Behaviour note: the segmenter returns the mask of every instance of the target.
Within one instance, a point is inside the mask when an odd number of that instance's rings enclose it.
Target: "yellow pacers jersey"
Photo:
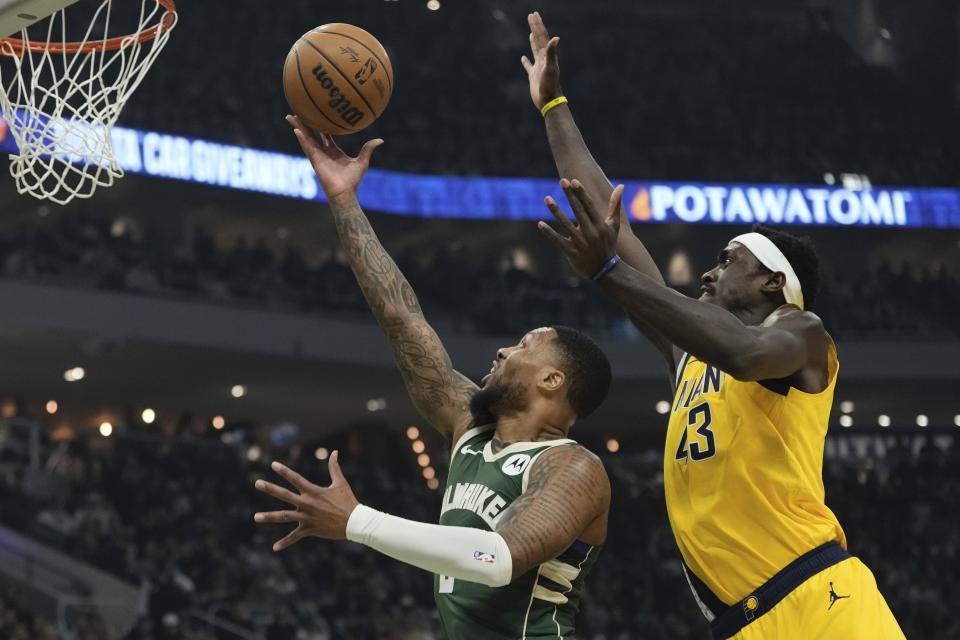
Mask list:
[[[664,477],[667,510],[671,526],[686,566],[726,605],[737,603],[799,556],[827,542],[837,540],[845,549],[846,539],[836,516],[825,506],[822,473],[823,448],[839,365],[835,345],[830,339],[828,361],[828,386],[819,394],[808,394],[779,382],[742,382],[686,354],[678,365],[678,382],[666,438]]]

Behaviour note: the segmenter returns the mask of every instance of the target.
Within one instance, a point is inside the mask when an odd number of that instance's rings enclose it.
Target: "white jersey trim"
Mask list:
[[[689,353],[684,353],[677,366],[677,370],[675,376],[675,388],[678,388],[682,373],[684,371],[687,361],[689,357]]]
[[[451,459],[458,454],[461,446],[467,441],[480,434],[494,429],[496,425],[484,425],[475,427],[468,430],[456,441],[451,450]]]
[[[693,585],[688,574],[685,564],[681,562],[681,567],[688,584],[696,602],[708,622],[712,622],[716,616],[702,600]]]
[[[512,454],[542,447],[553,447],[568,444],[576,444],[576,441],[568,438],[536,442],[520,442],[511,444],[494,454],[492,450],[492,440],[487,442],[483,449],[484,460],[489,463],[497,461],[499,459]]]
[[[531,595],[524,621],[521,640],[527,640],[527,627],[529,622],[529,618],[540,574],[540,569],[538,566],[538,571],[535,577],[532,590],[531,591]]]

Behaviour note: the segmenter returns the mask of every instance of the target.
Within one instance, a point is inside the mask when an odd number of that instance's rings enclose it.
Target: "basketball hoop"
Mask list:
[[[108,187],[125,174],[114,153],[111,136],[113,127],[124,105],[139,85],[165,45],[177,20],[174,0],[98,0],[100,4],[91,18],[79,18],[74,8],[60,10],[29,28],[32,33],[43,32],[44,38],[31,38],[27,29],[21,30],[19,38],[0,39],[0,108],[19,149],[19,155],[11,156],[10,170],[19,192],[63,205],[75,198],[89,198],[99,186]],[[123,36],[110,36],[112,26],[118,32],[117,21],[132,23]],[[72,31],[79,22],[79,31]]]

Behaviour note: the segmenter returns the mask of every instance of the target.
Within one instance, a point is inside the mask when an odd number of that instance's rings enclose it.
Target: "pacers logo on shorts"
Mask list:
[[[753,620],[757,614],[759,609],[759,599],[755,596],[748,596],[743,602],[743,607],[745,618],[749,621]]]

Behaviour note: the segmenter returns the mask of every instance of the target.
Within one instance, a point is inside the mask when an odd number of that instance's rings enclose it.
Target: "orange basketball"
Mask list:
[[[342,135],[358,132],[369,126],[384,112],[393,90],[393,70],[386,52],[378,40],[364,30],[349,24],[333,23],[321,26],[306,33],[293,45],[285,61],[283,73],[284,92],[288,103],[295,114],[305,123],[317,131],[333,135]]]

